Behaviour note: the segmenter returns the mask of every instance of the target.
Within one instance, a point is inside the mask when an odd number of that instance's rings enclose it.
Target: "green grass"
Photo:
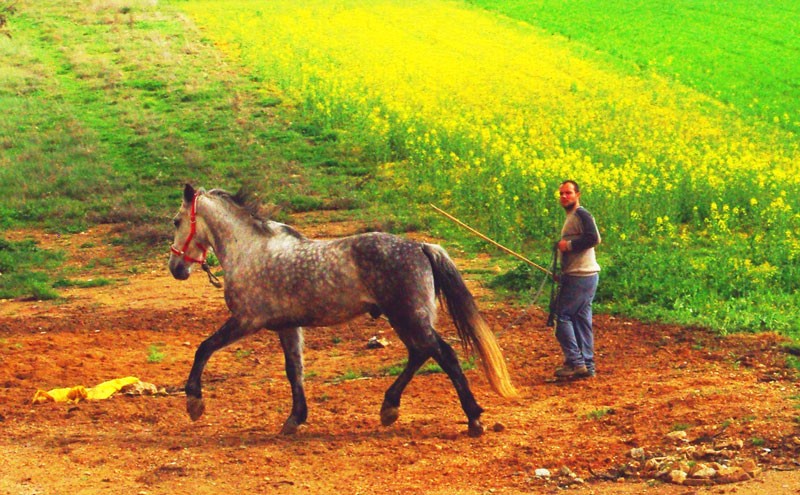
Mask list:
[[[61,232],[78,232],[91,223],[130,222],[141,225],[163,221],[166,236],[167,215],[177,207],[181,182],[234,189],[246,183],[287,209],[310,210],[330,201],[330,196],[346,191],[338,178],[307,171],[310,165],[338,156],[327,143],[321,146],[280,122],[274,112],[276,97],[266,94],[259,82],[220,63],[217,53],[168,7],[153,7],[147,2],[133,1],[130,16],[119,16],[113,6],[36,2],[19,9],[12,19],[14,38],[0,46],[10,63],[0,89],[0,103],[10,116],[0,127],[4,152],[0,172],[2,226],[6,228],[31,223]],[[293,168],[295,180],[284,179]]]
[[[349,381],[361,379],[369,376],[366,372],[353,370],[348,369],[340,375],[336,377],[331,381],[334,383],[340,383],[345,381]]]
[[[787,356],[786,361],[787,367],[793,370],[794,370],[795,374],[800,374],[800,360],[797,356],[789,355],[791,356]]]
[[[112,285],[114,281],[104,278],[100,278],[84,280],[64,279],[57,279],[53,284],[53,288],[66,288],[70,287],[83,288],[87,288],[102,287]]]
[[[385,367],[380,370],[380,374],[386,376],[398,376],[405,368],[407,364],[407,358],[398,363]],[[428,362],[419,369],[416,373],[417,375],[436,374],[444,372],[440,365],[434,362]],[[470,357],[468,360],[460,362],[461,369],[465,371],[475,369],[476,365],[474,357]]]
[[[234,353],[234,357],[238,360],[240,361],[249,357],[252,355],[253,351],[252,349],[237,349]]]
[[[583,416],[587,419],[596,421],[601,419],[610,414],[613,414],[614,412],[613,408],[604,407],[600,408],[590,411]]]
[[[686,423],[675,423],[672,427],[670,431],[674,432],[677,431],[685,431],[690,430],[693,426],[693,425]]]
[[[64,258],[63,253],[39,249],[34,241],[30,240],[17,242],[8,241],[0,236],[0,299],[23,298],[27,297],[39,300],[55,299],[59,296],[53,287],[53,271],[57,270]]]
[[[154,364],[162,362],[166,356],[166,352],[163,350],[164,344],[160,343],[149,345],[147,351],[147,363]]]
[[[331,130],[315,128],[283,104],[282,96],[264,87],[259,79],[241,68],[227,65],[218,52],[169,5],[130,0],[123,16],[115,2],[97,3],[42,1],[21,3],[7,19],[12,38],[0,36],[0,106],[5,116],[0,122],[0,231],[31,225],[54,232],[75,233],[99,223],[127,223],[119,243],[143,257],[162,251],[171,238],[170,218],[179,206],[183,183],[234,190],[246,185],[282,213],[364,205],[357,188],[350,186],[351,175],[330,173],[331,167],[319,165],[337,162],[347,169],[361,168],[358,155],[339,147]],[[57,298],[54,287],[60,278],[57,267],[37,271],[21,258],[9,261],[16,267],[0,280],[0,297]],[[22,256],[20,249],[5,250],[5,256]],[[54,254],[48,258],[54,262],[64,257]]]

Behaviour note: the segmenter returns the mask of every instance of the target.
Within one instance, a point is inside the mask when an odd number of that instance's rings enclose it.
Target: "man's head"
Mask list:
[[[573,180],[566,180],[559,185],[559,198],[561,206],[565,209],[568,214],[580,205],[580,188],[577,182]]]

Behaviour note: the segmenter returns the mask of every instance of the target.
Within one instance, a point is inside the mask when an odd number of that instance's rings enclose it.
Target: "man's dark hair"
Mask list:
[[[580,192],[580,187],[578,183],[576,181],[572,180],[566,180],[561,183],[559,187],[560,187],[566,184],[572,184],[575,192],[578,193]]]

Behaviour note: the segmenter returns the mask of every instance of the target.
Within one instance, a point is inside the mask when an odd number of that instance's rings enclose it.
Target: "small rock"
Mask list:
[[[663,465],[654,475],[654,477],[660,479],[669,479],[670,474],[673,469],[672,467],[668,465]]]
[[[705,479],[710,479],[714,477],[717,473],[717,471],[709,466],[701,464],[698,464],[691,474],[692,478]]]
[[[132,384],[127,385],[121,388],[120,392],[127,395],[155,395],[159,393],[157,387],[153,384],[145,382],[139,381]]]
[[[685,480],[684,485],[689,486],[711,486],[715,483],[711,479],[689,478]]]
[[[559,475],[563,477],[576,478],[577,476],[571,469],[566,466],[562,466],[559,470]]]
[[[676,484],[683,485],[687,478],[687,474],[683,471],[679,470],[674,470],[670,472],[669,477],[671,483]]]
[[[495,432],[501,432],[505,430],[507,428],[506,427],[503,423],[497,422],[493,425],[492,430]]]
[[[737,483],[749,480],[750,476],[740,467],[722,467],[718,472],[717,482],[721,484]]]
[[[752,459],[748,459],[741,463],[741,468],[749,475],[753,477],[758,476],[761,472],[761,468],[759,468],[756,462]]]
[[[666,439],[670,440],[676,443],[687,442],[687,432],[680,430],[678,431],[672,431],[666,435]]]
[[[369,349],[386,348],[389,344],[388,340],[384,338],[379,338],[376,336],[372,336],[368,341],[366,347]]]
[[[645,452],[643,448],[632,448],[630,451],[630,457],[637,460],[641,461],[645,459]]]
[[[552,476],[549,470],[544,468],[537,468],[534,472],[534,476],[541,478],[548,479]]]
[[[579,485],[584,483],[583,479],[579,477],[567,467],[562,467],[559,471],[560,478],[559,481],[559,487],[570,487],[575,485]]]
[[[730,440],[718,443],[715,443],[715,448],[721,450],[727,449],[740,450],[744,447],[744,441],[740,439],[730,439]]]

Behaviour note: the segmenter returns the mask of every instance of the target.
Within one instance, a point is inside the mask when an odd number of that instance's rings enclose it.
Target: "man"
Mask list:
[[[556,307],[556,336],[564,355],[564,365],[556,370],[555,375],[560,378],[582,378],[595,376],[594,339],[592,324],[592,303],[597,289],[600,267],[596,261],[594,247],[600,243],[600,236],[594,219],[590,213],[580,205],[580,187],[574,180],[567,180],[559,185],[559,200],[567,215],[561,231],[561,239],[556,243],[561,265],[561,273],[559,277],[560,289]]]

